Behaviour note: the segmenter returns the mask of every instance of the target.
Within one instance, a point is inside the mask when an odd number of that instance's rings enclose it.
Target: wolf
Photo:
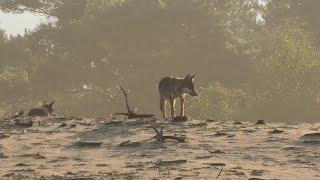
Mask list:
[[[38,116],[44,116],[53,115],[54,117],[53,113],[54,111],[53,106],[55,102],[55,101],[50,102],[52,103],[48,103],[44,102],[42,105],[42,106],[35,108],[30,109],[27,114],[27,116],[33,116],[31,117]]]
[[[171,118],[174,119],[175,113],[175,102],[178,97],[180,100],[180,116],[183,117],[184,115],[184,105],[185,95],[188,94],[194,97],[198,95],[198,94],[194,88],[194,79],[195,75],[192,75],[192,77],[189,73],[185,78],[173,77],[165,77],[160,80],[158,87],[160,95],[160,109],[163,115],[163,118],[166,119],[166,112],[165,110],[166,102],[169,101],[171,109]]]

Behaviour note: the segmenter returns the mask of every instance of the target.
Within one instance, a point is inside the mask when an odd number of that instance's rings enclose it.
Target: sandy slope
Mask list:
[[[102,119],[47,118],[46,119],[34,118],[32,127],[20,127],[14,124],[14,121],[1,121],[0,126],[0,168],[0,179],[35,179],[39,178],[52,179],[173,179],[216,179],[223,165],[225,165],[218,179],[320,179],[320,143],[316,142],[305,143],[300,137],[307,133],[319,132],[320,124],[275,124],[257,125],[248,122],[242,123],[195,120],[182,123],[159,122],[158,126],[164,126],[164,135],[175,135],[179,137],[186,136],[186,141],[182,143],[169,140],[163,144],[157,143],[153,137],[155,134],[149,123],[155,121],[151,119],[113,121]],[[275,129],[284,131],[282,132],[272,131]],[[78,144],[79,141],[88,144]],[[124,146],[119,146],[122,142]]]

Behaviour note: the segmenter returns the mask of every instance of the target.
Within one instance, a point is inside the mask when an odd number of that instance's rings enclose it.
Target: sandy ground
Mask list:
[[[20,124],[16,124],[17,120],[0,120],[0,179],[149,179],[215,179],[220,172],[219,179],[320,179],[320,136],[314,136],[312,140],[300,138],[305,134],[310,133],[320,132],[320,123],[316,124],[300,123],[302,124],[268,123],[263,126],[248,122],[223,122],[208,120],[190,120],[178,123],[157,120],[157,126],[164,127],[164,135],[168,135],[186,138],[184,143],[173,140],[168,140],[164,143],[158,143],[154,137],[156,132],[149,126],[156,119],[117,120],[55,117],[47,118],[23,118],[19,120]],[[33,121],[32,127],[28,122]]]

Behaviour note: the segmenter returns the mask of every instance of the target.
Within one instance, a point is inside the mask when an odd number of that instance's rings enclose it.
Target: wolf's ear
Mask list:
[[[55,102],[55,100],[54,100],[48,105],[52,107],[53,107],[53,106]]]
[[[191,79],[194,79],[195,75],[195,74],[191,76]]]

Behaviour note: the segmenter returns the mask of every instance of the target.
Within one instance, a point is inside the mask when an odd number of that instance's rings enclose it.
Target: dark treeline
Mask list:
[[[112,112],[124,110],[124,102],[120,91],[116,85],[120,84],[130,90],[129,101],[141,111],[152,113],[159,113],[159,99],[157,85],[160,78],[167,75],[183,76],[189,73],[197,74],[196,85],[200,90],[200,96],[187,102],[187,112],[194,117],[206,118],[253,120],[260,118],[281,121],[306,120],[315,120],[319,115],[319,85],[320,65],[318,49],[319,43],[319,19],[320,13],[316,8],[320,3],[316,0],[271,0],[267,1],[251,0],[95,0],[27,0],[2,0],[0,6],[2,11],[18,13],[29,11],[56,17],[58,22],[46,25],[40,25],[36,30],[17,37],[7,37],[5,32],[0,32],[0,97],[2,113],[16,111],[36,104],[43,100],[56,99],[57,114],[77,114],[89,116],[104,116]]]

